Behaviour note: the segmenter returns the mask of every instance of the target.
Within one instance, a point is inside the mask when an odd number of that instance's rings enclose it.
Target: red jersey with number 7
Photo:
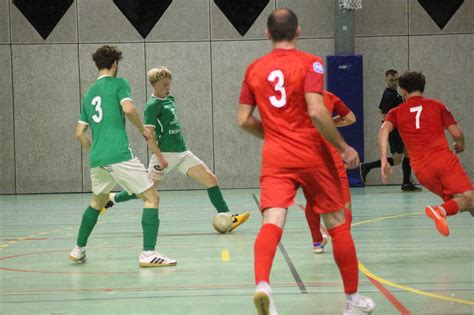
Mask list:
[[[433,154],[439,155],[446,151],[451,152],[445,134],[445,129],[451,125],[456,124],[454,117],[445,105],[434,99],[425,98],[421,96],[410,97],[405,103],[389,111],[385,119],[393,124],[394,128],[397,128],[409,153],[411,163],[415,166],[433,158]]]
[[[324,86],[324,68],[321,58],[311,54],[294,49],[274,49],[268,54],[258,59],[248,66],[242,86],[239,103],[257,106],[264,130],[264,142],[262,154],[263,167],[306,168],[312,168],[327,163],[329,152],[325,142],[314,126],[308,112],[304,93],[322,93]]]

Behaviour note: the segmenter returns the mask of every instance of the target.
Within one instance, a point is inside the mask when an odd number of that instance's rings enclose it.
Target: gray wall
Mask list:
[[[144,41],[111,0],[76,0],[47,39],[43,40],[10,0],[0,0],[0,64],[1,150],[0,193],[90,192],[90,182],[87,155],[74,139],[74,128],[79,115],[81,95],[96,77],[96,71],[90,57],[95,48],[104,43],[113,43],[123,50],[125,58],[120,65],[120,75],[130,80],[135,103],[141,111],[150,91],[145,75],[147,68],[166,64],[174,74],[172,90],[177,100],[178,111],[190,149],[203,160],[219,177],[221,186],[230,188],[257,187],[260,158],[260,142],[248,136],[238,129],[235,122],[236,107],[241,81],[247,64],[269,50],[270,44],[264,37],[266,16],[276,7],[290,7],[298,14],[303,32],[299,44],[301,49],[324,56],[334,53],[334,0],[272,0],[245,36],[240,36],[212,0],[175,0]],[[383,73],[387,68],[423,70],[428,78],[426,94],[444,101],[458,119],[467,136],[467,149],[462,158],[470,176],[474,175],[473,149],[474,145],[472,122],[474,118],[472,107],[474,74],[473,54],[474,44],[474,1],[467,0],[442,32],[415,0],[363,0],[364,9],[356,12],[356,52],[364,55],[364,100],[366,160],[377,159],[376,136],[380,123],[378,104],[384,87]],[[173,174],[164,182],[163,189],[187,189],[200,187],[178,174]],[[134,129],[130,128],[132,146],[139,157],[146,165],[148,158],[146,146]],[[368,184],[379,184],[378,173],[368,177]],[[401,181],[399,168],[394,181]]]

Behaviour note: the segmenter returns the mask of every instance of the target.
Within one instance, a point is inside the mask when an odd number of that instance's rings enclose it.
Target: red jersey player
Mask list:
[[[336,114],[333,118],[336,127],[340,127],[352,125],[356,122],[356,118],[354,114],[339,97],[328,91],[324,91],[322,92],[324,103],[330,115]],[[338,151],[334,147],[330,145],[330,150],[340,178],[344,202],[345,219],[346,223],[350,227],[352,221],[351,208],[351,198],[349,184],[345,165]],[[320,215],[310,207],[307,202],[305,209],[305,214],[311,233],[314,253],[319,254],[323,253],[325,245],[328,243],[328,237],[325,233],[321,233],[320,224]]]
[[[327,143],[323,136],[336,147],[349,167],[354,168],[359,165],[358,153],[345,142],[338,132],[324,105],[322,95],[324,76],[324,68],[320,58],[296,49],[296,39],[300,33],[296,15],[288,9],[277,9],[267,19],[267,35],[272,40],[273,50],[248,66],[242,86],[238,116],[239,126],[253,135],[264,139],[262,156],[263,160],[260,180],[261,190],[261,207],[263,214],[263,221],[254,246],[254,257],[255,279],[257,285],[254,301],[259,314],[277,314],[272,298],[269,278],[272,262],[282,234],[282,229],[286,219],[287,209],[293,202],[298,187],[302,187],[307,201],[311,207],[320,213],[332,238],[334,256],[342,277],[347,298],[344,314],[364,314],[371,313],[375,306],[373,301],[357,294],[358,280],[358,264],[355,247],[348,227],[345,223],[340,179]],[[252,114],[258,105],[261,121]]]
[[[472,183],[456,155],[450,149],[445,134],[445,128],[450,133],[454,141],[454,150],[458,153],[464,151],[464,135],[446,106],[436,100],[423,97],[425,78],[421,72],[407,72],[399,78],[399,86],[406,101],[398,107],[391,110],[388,114],[379,132],[379,142],[382,165],[381,171],[383,183],[387,183],[391,170],[390,166],[387,161],[386,150],[386,145],[389,132],[394,129],[398,129],[410,156],[411,166],[420,183],[428,189],[442,198],[445,202],[439,206],[427,206],[425,212],[428,217],[433,219],[438,230],[444,236],[449,236],[449,228],[446,221],[446,216],[454,215],[461,211],[469,211],[474,212],[474,192]]]

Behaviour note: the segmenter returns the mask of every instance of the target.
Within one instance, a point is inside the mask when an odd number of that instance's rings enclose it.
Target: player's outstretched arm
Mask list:
[[[460,153],[464,151],[465,146],[464,145],[464,135],[462,131],[458,125],[454,124],[449,126],[448,125],[447,129],[454,141],[454,149],[456,153]]]
[[[244,104],[240,104],[238,109],[237,118],[238,124],[240,128],[258,138],[263,139],[264,136],[263,127],[260,120],[253,116],[253,113],[255,109],[255,106]]]
[[[390,165],[387,160],[387,146],[389,134],[393,129],[393,125],[391,122],[385,121],[382,125],[379,131],[378,138],[378,142],[380,153],[381,168],[381,172],[382,182],[387,185],[388,181],[388,177],[393,174],[393,170],[392,170]]]
[[[79,122],[77,125],[76,130],[76,135],[75,133],[76,138],[87,151],[89,151],[91,144],[91,142],[89,138],[86,133],[87,129],[88,129],[88,125]]]
[[[340,134],[335,125],[324,104],[322,95],[317,93],[306,93],[305,97],[308,109],[308,113],[312,120],[314,125],[323,136],[327,140],[340,152],[342,157],[346,164],[347,168],[351,169],[358,167],[360,160],[357,152],[345,142],[343,138]]]

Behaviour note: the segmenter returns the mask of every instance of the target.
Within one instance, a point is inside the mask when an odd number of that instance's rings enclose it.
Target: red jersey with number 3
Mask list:
[[[259,114],[264,128],[263,167],[305,168],[318,166],[327,161],[328,150],[322,137],[316,130],[308,113],[305,97],[305,93],[322,93],[324,84],[324,67],[321,59],[314,55],[294,49],[274,49],[272,52],[258,59],[248,66],[242,86],[240,97],[240,104],[254,105],[258,106]]]
[[[439,155],[446,151],[451,152],[445,134],[445,128],[456,123],[455,119],[445,105],[434,99],[425,98],[421,96],[410,97],[405,103],[389,111],[385,119],[393,124],[394,128],[398,129],[401,136],[410,156],[410,160],[414,167],[423,162],[433,158],[433,154]]]

